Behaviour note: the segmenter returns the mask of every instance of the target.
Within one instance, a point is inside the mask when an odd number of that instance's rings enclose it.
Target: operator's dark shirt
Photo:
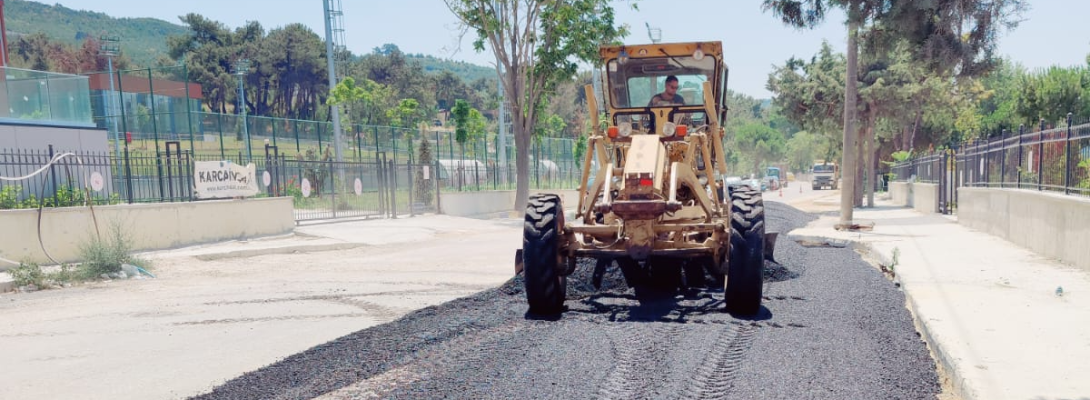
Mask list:
[[[652,97],[648,103],[648,107],[652,107],[661,102],[667,103],[678,104],[685,104],[684,98],[679,94],[675,94],[672,101],[667,101],[665,97],[665,93],[659,93]]]

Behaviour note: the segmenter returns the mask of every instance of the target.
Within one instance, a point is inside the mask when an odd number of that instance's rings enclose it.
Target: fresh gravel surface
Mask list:
[[[675,296],[637,300],[614,267],[605,277],[602,290],[595,290],[589,282],[594,262],[587,260],[568,280],[567,312],[554,321],[529,318],[519,276],[497,288],[412,313],[396,321],[356,332],[229,381],[198,399],[536,398],[671,399],[708,398],[753,399],[933,399],[941,391],[935,365],[918,334],[898,288],[850,248],[804,247],[787,239],[786,233],[811,221],[815,217],[777,202],[766,203],[768,230],[783,232],[775,253],[780,264],[767,264],[763,312],[753,317],[736,317],[722,311],[722,290],[689,291]]]

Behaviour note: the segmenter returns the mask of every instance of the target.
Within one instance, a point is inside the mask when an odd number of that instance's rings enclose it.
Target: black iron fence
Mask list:
[[[1016,134],[984,141],[965,143],[957,148],[924,155],[892,166],[891,171],[893,180],[939,184],[940,207],[950,213],[956,206],[956,188],[961,187],[984,187],[1026,189],[1057,192],[1069,195],[1090,196],[1090,123],[1073,125],[1069,115],[1065,126],[1047,129],[1043,122],[1037,131],[1029,132],[1022,126]]]
[[[475,160],[439,160],[425,164],[393,159],[393,155],[378,150],[367,160],[336,162],[331,157],[313,152],[303,155],[286,156],[275,145],[265,145],[263,153],[252,155],[261,197],[292,197],[297,221],[351,217],[395,217],[400,214],[436,212],[440,204],[442,192],[514,189],[515,169],[514,163],[500,166]],[[0,205],[0,209],[33,208],[40,206],[78,206],[91,202],[95,205],[198,201],[194,188],[194,161],[230,161],[245,166],[248,156],[240,153],[231,158],[206,153],[195,156],[178,141],[168,141],[159,153],[124,150],[119,156],[109,152],[68,152],[49,147],[45,149],[0,150]],[[582,173],[569,165],[539,163],[529,169],[530,188],[547,189],[576,189]]]

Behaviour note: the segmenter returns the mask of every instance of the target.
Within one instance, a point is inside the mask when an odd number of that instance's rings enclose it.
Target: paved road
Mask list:
[[[568,312],[557,321],[528,320],[520,282],[516,278],[497,288],[410,314],[396,321],[343,336],[226,383],[200,398],[210,399],[487,398],[587,398],[886,399],[932,399],[941,391],[934,363],[904,307],[905,297],[892,283],[848,248],[807,248],[785,241],[776,250],[782,265],[771,265],[762,314],[754,318],[736,318],[720,311],[722,291],[693,292],[683,296],[637,301],[616,274],[606,278],[608,290],[595,293],[587,284],[589,261],[569,282]],[[814,217],[781,204],[767,203],[770,228],[782,231],[801,226]]]
[[[720,312],[722,291],[697,292],[681,297],[638,302],[615,274],[604,292],[592,292],[584,279],[572,279],[567,314],[558,321],[527,320],[520,281],[509,281],[514,248],[519,244],[520,220],[481,221],[440,216],[301,227],[297,236],[156,253],[155,280],[97,283],[79,287],[24,294],[0,293],[0,398],[166,399],[204,394],[205,398],[495,398],[518,397],[566,398],[931,398],[939,391],[934,365],[914,329],[899,290],[849,249],[802,247],[792,242],[781,242],[766,291],[765,312],[753,319],[739,319]],[[767,193],[769,226],[784,232],[813,217],[773,202],[779,193]],[[810,199],[793,185],[784,191],[784,198]]]

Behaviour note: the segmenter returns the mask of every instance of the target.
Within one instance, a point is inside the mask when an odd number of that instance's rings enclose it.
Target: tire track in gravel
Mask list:
[[[606,328],[610,338],[611,352],[614,356],[615,364],[598,391],[598,399],[638,399],[660,397],[655,395],[654,390],[656,381],[664,377],[667,366],[669,352],[664,350],[670,348],[667,342],[672,338],[677,337],[683,328],[681,324],[669,323],[640,323],[634,326],[630,324],[611,324]]]
[[[758,330],[758,326],[754,324],[746,324],[739,327],[726,327],[721,330],[719,337],[707,357],[701,364],[692,380],[692,385],[685,388],[679,399],[712,398],[726,398],[729,394],[737,377],[737,373],[745,359],[746,352],[750,347]]]
[[[315,398],[315,400],[366,399],[387,398],[393,391],[431,378],[432,371],[447,371],[460,366],[480,365],[488,355],[499,351],[513,336],[527,328],[528,324],[514,323],[465,333],[419,353],[409,363],[368,378],[353,384]]]

